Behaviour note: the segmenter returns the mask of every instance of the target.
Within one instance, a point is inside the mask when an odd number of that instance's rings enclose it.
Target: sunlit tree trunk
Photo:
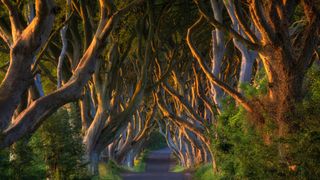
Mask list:
[[[60,36],[62,44],[62,46],[60,54],[58,59],[57,72],[57,88],[60,88],[62,85],[62,68],[64,61],[64,60],[66,57],[67,50],[68,46],[68,41],[66,35],[68,29],[68,25],[67,24],[63,26],[60,31]],[[66,19],[70,16],[71,0],[66,0],[66,12],[65,17]]]
[[[101,18],[99,26],[93,39],[90,45],[84,54],[75,70],[73,75],[65,85],[50,94],[35,101],[14,120],[9,128],[3,133],[2,137],[3,141],[0,143],[0,147],[4,147],[8,146],[26,134],[35,131],[43,121],[57,109],[67,103],[79,99],[81,96],[83,87],[86,85],[92,74],[96,66],[96,60],[103,50],[106,43],[106,39],[114,27],[119,21],[120,16],[126,13],[138,3],[142,2],[138,0],[131,3],[127,6],[113,14],[107,21],[106,18],[106,4],[101,5]],[[14,81],[10,81],[11,83],[6,78],[0,88],[0,92],[5,89],[5,87],[11,86]],[[0,111],[5,111],[7,115],[1,114],[0,116],[6,116],[10,114],[9,107],[13,108],[15,103],[11,103],[12,106],[9,106],[5,108],[0,107]],[[17,64],[12,66],[16,66],[13,71],[15,72],[21,67]],[[0,99],[0,106],[8,98]],[[14,88],[19,90],[20,85],[26,83],[19,83],[19,85]],[[20,77],[20,76],[13,75],[15,80]],[[31,24],[35,24],[38,22],[34,20]],[[9,69],[8,74],[12,73]],[[33,46],[28,46],[29,48],[33,48]],[[101,1],[102,4],[107,2]],[[23,38],[18,39],[23,41]],[[13,51],[14,54],[17,51]],[[4,97],[10,97],[9,95]],[[9,75],[5,77],[10,77]]]
[[[212,67],[211,71],[213,75],[219,78],[220,78],[221,74],[221,67],[225,49],[224,34],[221,30],[216,28],[215,30],[212,30]],[[223,9],[222,1],[218,0],[210,0],[212,10],[214,14],[215,19],[220,22],[222,23],[223,21],[222,11]],[[223,92],[220,88],[220,87],[215,85],[211,83],[211,86],[213,99],[218,108],[221,108],[221,100],[223,96]]]
[[[285,138],[294,131],[292,117],[296,111],[295,107],[296,103],[301,101],[303,97],[302,87],[304,78],[307,71],[314,61],[314,52],[319,40],[315,37],[319,35],[320,19],[317,9],[313,0],[291,1],[266,1],[263,3],[258,0],[249,1],[248,4],[250,14],[249,21],[253,22],[262,38],[257,38],[255,33],[251,29],[247,22],[248,21],[240,10],[241,5],[239,0],[235,0],[228,3],[236,3],[235,7],[235,14],[239,24],[247,37],[245,37],[234,29],[219,22],[208,14],[205,9],[202,1],[194,1],[197,5],[202,16],[188,31],[187,42],[193,54],[196,58],[201,68],[210,81],[218,85],[228,94],[234,98],[240,105],[250,113],[255,115],[253,119],[258,127],[265,124],[265,119],[271,120],[277,127],[274,133],[279,138]],[[254,103],[247,99],[234,89],[219,80],[209,72],[204,62],[204,58],[192,42],[191,35],[192,30],[200,25],[205,18],[211,25],[228,33],[251,49],[257,51],[259,56],[263,63],[268,81],[268,95],[260,99],[261,101]],[[298,34],[294,35],[290,34],[290,25],[295,21],[293,17],[299,4],[302,9],[306,20],[306,24]],[[287,161],[289,155],[287,152],[288,144],[285,145],[279,141],[279,153],[283,161]]]
[[[9,11],[12,31],[12,36],[6,39],[12,39],[12,44],[10,44],[10,65],[5,77],[0,86],[0,130],[3,131],[8,125],[16,108],[20,102],[22,94],[28,89],[33,79],[33,75],[31,71],[31,66],[33,63],[36,55],[47,39],[53,25],[55,8],[53,1],[49,0],[36,0],[36,15],[30,24],[26,27],[23,26],[18,14],[16,7],[8,0],[4,0],[3,3]]]
[[[241,63],[239,79],[238,88],[240,92],[241,90],[241,85],[246,83],[250,83],[251,81],[253,65],[255,60],[257,56],[257,52],[251,50],[247,48],[245,44],[241,43],[240,41],[235,38],[233,38],[234,45],[235,45],[240,52],[241,54]],[[232,21],[232,26],[237,32],[245,37],[247,37],[246,36],[243,31],[239,24],[238,20],[236,17],[235,12],[234,3],[226,1],[224,1],[225,6]],[[255,29],[253,25],[251,25],[253,32],[255,32]]]

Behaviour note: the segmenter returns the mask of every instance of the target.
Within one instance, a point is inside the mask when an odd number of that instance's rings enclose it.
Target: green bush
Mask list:
[[[40,161],[39,160],[32,147],[29,143],[30,139],[30,137],[24,137],[10,147],[10,156],[9,154],[10,160],[10,169],[9,167],[10,175],[10,179],[40,179],[40,178],[45,176],[45,169],[44,164]]]
[[[198,168],[196,172],[194,173],[193,178],[193,179],[198,180],[209,180],[218,179],[219,177],[213,173],[212,168],[212,164],[206,164],[208,165],[204,165]]]
[[[84,149],[81,137],[80,128],[75,122],[78,121],[73,113],[68,112],[65,108],[61,108],[48,119],[42,126],[35,135],[32,142],[31,142],[37,154],[41,157],[45,164],[47,171],[47,176],[54,179],[72,179],[79,178],[87,176],[86,167],[83,163]]]
[[[224,110],[218,121],[218,129],[212,129],[211,135],[218,132],[218,139],[212,138],[212,148],[215,153],[219,172],[217,175],[213,174],[210,165],[206,165],[196,170],[195,179],[290,179],[320,179],[320,121],[319,117],[320,111],[320,73],[319,68],[314,67],[308,72],[304,87],[306,92],[303,101],[296,105],[296,112],[288,116],[294,127],[292,127],[293,131],[286,138],[280,139],[273,137],[271,132],[275,130],[275,126],[274,122],[267,122],[263,128],[258,128],[248,119],[250,118],[245,110],[236,106],[232,100],[228,99],[225,101]],[[247,85],[242,86],[247,97],[253,97],[265,94],[265,86],[263,80],[258,81],[263,84],[259,86],[261,89],[257,91],[257,83],[254,88]],[[279,144],[285,144],[288,150],[288,154],[285,160],[279,156]],[[263,140],[265,134],[268,134],[272,140],[271,144],[266,145]]]
[[[9,169],[10,169],[9,155],[9,151],[6,149],[2,150],[0,150],[0,173],[2,177],[2,178],[7,179],[9,179],[10,175]]]
[[[140,153],[139,157],[134,160],[134,165],[132,170],[135,172],[144,172],[146,167],[146,158],[149,152],[148,150],[145,150],[141,153]]]

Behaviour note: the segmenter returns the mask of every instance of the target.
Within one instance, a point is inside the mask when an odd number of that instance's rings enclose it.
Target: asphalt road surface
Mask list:
[[[183,173],[177,173],[169,172],[170,168],[170,167],[174,166],[176,162],[174,160],[170,158],[171,152],[169,148],[165,148],[163,149],[150,152],[147,158],[146,159],[146,170],[145,172],[135,173],[128,173],[122,174],[122,178],[125,180],[191,180],[190,175],[187,175]]]

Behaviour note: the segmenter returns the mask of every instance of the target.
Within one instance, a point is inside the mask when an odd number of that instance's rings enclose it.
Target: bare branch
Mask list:
[[[107,38],[114,26],[113,25],[117,23],[120,17],[118,17],[124,13],[120,10],[110,17],[104,28],[102,32],[97,32],[89,47],[81,59],[73,75],[68,82],[64,86],[60,88],[48,95],[38,99],[31,104],[28,108],[18,115],[18,116],[8,128],[2,134],[0,143],[0,147],[6,147],[10,145],[26,134],[35,131],[45,119],[45,118],[53,113],[57,109],[63,105],[69,102],[77,100],[81,97],[83,87],[86,85],[94,71],[97,58],[103,50],[105,46],[106,36]],[[133,2],[129,8],[125,8],[125,12],[127,12],[139,2],[144,2],[140,0]],[[137,102],[132,102],[131,106],[135,106]],[[125,116],[127,112],[120,116]],[[138,90],[139,96],[141,96]]]
[[[32,68],[32,72],[36,71],[36,69],[40,61],[47,49],[49,45],[52,41],[52,40],[57,34],[71,19],[72,16],[73,18],[74,12],[71,12],[71,13],[65,21],[53,31],[46,42],[44,46],[37,57],[34,63]]]
[[[166,82],[162,83],[162,86],[166,92],[167,92],[181,103],[186,110],[192,115],[192,118],[198,122],[199,122],[202,126],[205,121],[204,119],[195,112],[193,108],[190,104],[184,97],[180,95]]]
[[[302,41],[302,50],[298,58],[299,67],[303,67],[302,71],[305,71],[309,65],[312,60],[312,56],[315,49],[316,48],[319,41],[320,20],[320,15],[315,8],[312,0],[303,0],[302,3],[304,8],[305,14],[308,20],[308,24],[303,33],[302,38],[300,41]]]
[[[262,36],[265,40],[266,41],[272,42],[276,39],[274,38],[275,34],[273,30],[272,30],[270,26],[267,22],[261,8],[262,8],[261,6],[262,2],[259,0],[252,0],[251,3],[250,7],[250,11],[252,18],[252,19],[255,24],[255,25],[259,30]]]
[[[191,52],[196,59],[206,76],[210,81],[211,82],[218,86],[232,97],[242,106],[249,112],[254,112],[253,107],[249,101],[242,95],[234,89],[229,86],[225,83],[221,81],[213,75],[208,67],[205,63],[204,57],[203,57],[199,51],[195,46],[192,41],[191,36],[194,30],[202,23],[204,19],[202,15],[189,29],[188,27],[187,36],[187,43],[191,51]]]
[[[198,73],[196,71],[195,65],[193,65],[193,72],[195,76],[195,80],[196,92],[197,94],[204,103],[214,116],[218,115],[219,114],[220,114],[219,108],[217,108],[217,107],[213,101],[209,98],[207,98],[207,97],[203,91],[203,90],[200,86],[200,85],[199,81],[200,82]]]
[[[241,7],[239,0],[235,0],[233,7],[234,6],[235,17],[236,17],[238,21],[240,26],[244,32],[251,41],[255,43],[258,43],[259,41],[255,34],[251,30],[249,26],[246,22],[244,18],[243,14],[242,14],[240,9]],[[229,3],[231,3],[230,0]]]
[[[0,23],[0,38],[2,38],[5,43],[6,43],[9,48],[11,48],[12,42],[11,36],[10,33],[8,33],[2,25],[4,24]]]
[[[10,1],[11,0],[2,0],[2,2],[5,6],[9,12],[9,17],[11,25],[12,34],[13,40],[14,43],[18,37],[22,32],[23,31],[23,27],[20,19],[19,16],[17,9]]]
[[[157,104],[158,103],[154,102],[154,106],[153,104],[152,109],[147,115],[144,127],[138,135],[134,138],[133,142],[138,142],[142,140],[146,134],[148,130],[150,127],[152,121],[157,111]]]
[[[167,117],[172,120],[173,120],[173,123],[176,123],[183,127],[187,128],[188,129],[194,133],[204,142],[209,142],[209,140],[208,138],[204,136],[204,130],[202,129],[200,129],[194,126],[195,125],[185,120],[181,117],[170,111],[165,105],[163,101],[157,96],[159,95],[155,95],[157,99],[157,103],[159,108],[165,117]]]
[[[253,50],[258,50],[262,47],[260,45],[253,42],[245,38],[232,28],[223,24],[219,22],[214,18],[207,13],[205,8],[204,7],[204,6],[200,0],[194,0],[197,5],[201,15],[213,26],[229,34]]]

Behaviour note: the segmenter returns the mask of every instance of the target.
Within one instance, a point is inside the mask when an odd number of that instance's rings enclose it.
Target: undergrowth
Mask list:
[[[194,175],[194,179],[198,180],[225,179],[320,179],[320,120],[319,116],[320,112],[320,73],[319,68],[313,67],[308,73],[306,77],[304,86],[305,94],[303,101],[295,105],[296,110],[294,114],[288,116],[294,126],[294,132],[290,132],[286,138],[278,139],[270,134],[276,126],[271,122],[267,122],[265,126],[261,129],[257,129],[248,119],[249,117],[245,110],[237,106],[234,102],[229,99],[225,101],[223,111],[218,120],[218,128],[211,131],[212,141],[212,149],[216,154],[216,158],[219,172],[214,174],[210,165],[205,165],[197,169]],[[243,89],[247,97],[252,97],[261,96],[265,93],[266,85],[262,83],[254,87],[245,85]],[[279,144],[285,144],[287,151],[287,155],[285,159],[279,156]],[[269,145],[264,142],[264,137],[267,133],[273,139]],[[212,136],[215,132],[219,134],[217,139]]]

